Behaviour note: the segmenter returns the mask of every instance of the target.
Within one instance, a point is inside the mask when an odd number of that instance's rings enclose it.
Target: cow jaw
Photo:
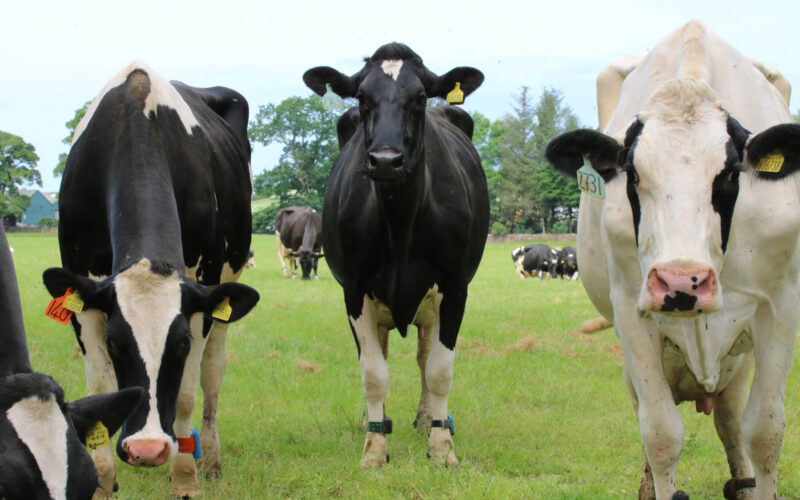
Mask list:
[[[153,272],[149,260],[143,259],[118,275],[114,282],[120,311],[130,327],[143,362],[149,382],[148,392],[149,402],[148,413],[144,428],[124,438],[123,449],[132,443],[143,443],[141,447],[148,450],[147,456],[152,455],[153,465],[160,465],[177,453],[177,447],[174,440],[165,434],[160,422],[157,398],[157,384],[160,367],[170,326],[175,318],[181,311],[181,301],[180,278],[176,271],[166,276]],[[129,460],[135,460],[132,456]]]

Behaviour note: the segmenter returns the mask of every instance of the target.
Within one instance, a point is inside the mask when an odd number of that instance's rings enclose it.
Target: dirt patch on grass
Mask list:
[[[534,336],[529,336],[519,340],[513,344],[505,347],[498,351],[481,339],[459,339],[457,344],[459,349],[479,356],[494,357],[502,356],[512,352],[528,352],[541,346],[540,340]]]
[[[623,354],[620,344],[606,344],[603,350],[608,353],[614,357],[623,358]]]
[[[298,368],[302,371],[310,373],[317,373],[321,371],[322,367],[321,365],[315,362],[306,360],[298,359],[297,364]]]
[[[506,354],[509,352],[527,352],[533,349],[541,346],[539,339],[534,336],[529,336],[519,340],[514,344],[507,347],[503,349],[502,353]]]

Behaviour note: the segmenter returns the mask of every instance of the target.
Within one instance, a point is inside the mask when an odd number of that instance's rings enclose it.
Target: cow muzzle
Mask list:
[[[369,152],[367,165],[366,167],[367,173],[373,180],[380,181],[394,181],[401,180],[404,174],[403,166],[405,157],[403,153],[391,148],[380,148]]]
[[[128,455],[127,461],[130,465],[139,466],[154,467],[162,465],[168,461],[170,457],[170,444],[167,439],[140,439],[128,440],[123,444],[123,448]]]
[[[643,304],[642,310],[648,310],[676,315],[695,315],[703,312],[708,313],[718,310],[720,306],[720,295],[718,291],[718,281],[715,271],[710,267],[699,265],[656,265],[651,268],[646,280],[646,299]]]

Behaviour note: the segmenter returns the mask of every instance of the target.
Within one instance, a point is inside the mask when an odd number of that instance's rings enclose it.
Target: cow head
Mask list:
[[[142,398],[144,392],[139,388],[130,388],[114,393],[92,396],[68,403],[64,400],[64,392],[57,382],[47,375],[30,372],[11,374],[0,379],[0,498],[90,498],[98,487],[96,467],[85,447],[87,433],[99,422],[105,426],[109,435],[113,435]]]
[[[312,268],[316,274],[318,260],[324,256],[322,253],[313,251],[302,247],[300,251],[291,253],[292,257],[299,257],[299,263],[301,268],[303,280],[309,280],[311,277]]]
[[[232,312],[227,322],[236,321],[250,311],[258,301],[259,294],[250,287],[235,283],[206,286],[191,281],[167,264],[142,260],[102,281],[95,281],[61,268],[47,269],[43,276],[46,287],[54,297],[62,296],[69,286],[78,291],[87,309],[97,309],[107,316],[106,345],[120,388],[138,386],[146,388],[147,396],[123,425],[116,450],[121,459],[133,465],[157,466],[163,464],[177,452],[177,443],[173,429],[178,393],[186,359],[193,344],[202,347],[205,343],[193,343],[189,322],[194,314],[203,314],[208,319],[216,307],[227,299]]]
[[[330,84],[333,91],[343,97],[355,97],[359,100],[358,119],[363,126],[366,155],[364,173],[374,180],[384,182],[397,182],[409,177],[413,166],[422,159],[426,103],[428,98],[438,97],[443,98],[458,85],[466,97],[480,86],[484,75],[476,69],[467,67],[458,67],[441,76],[437,76],[424,66],[421,58],[408,47],[397,43],[383,45],[370,57],[365,59],[365,67],[351,77],[329,67],[317,67],[309,70],[302,76],[305,84],[320,96],[326,93],[326,84]]]
[[[740,174],[771,180],[783,178],[800,168],[800,124],[775,125],[754,137],[720,106],[712,89],[705,84],[692,79],[679,78],[665,83],[651,97],[649,103],[621,136],[613,137],[591,130],[577,130],[563,134],[549,143],[546,158],[562,173],[574,176],[586,157],[598,173],[608,182],[623,182],[632,214],[633,244],[637,245],[642,282],[638,305],[642,311],[655,311],[676,315],[694,315],[701,312],[711,312],[721,307],[722,297],[718,279],[726,249],[739,187]],[[786,160],[780,172],[772,174],[754,170],[761,159],[773,153],[781,153]]]

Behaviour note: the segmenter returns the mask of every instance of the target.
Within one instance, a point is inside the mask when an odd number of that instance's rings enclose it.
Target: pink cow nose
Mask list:
[[[135,466],[148,466],[153,467],[162,465],[168,461],[170,453],[168,442],[164,439],[139,439],[129,441],[123,444],[123,449],[129,454],[128,463]]]
[[[647,285],[654,310],[665,312],[711,312],[718,309],[717,296],[717,282],[715,272],[710,268],[690,268],[674,266],[652,268],[648,276]]]

